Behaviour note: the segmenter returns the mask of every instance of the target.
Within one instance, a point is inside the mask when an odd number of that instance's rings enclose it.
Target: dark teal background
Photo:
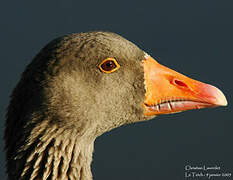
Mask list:
[[[74,32],[83,32],[93,30],[104,30],[116,32],[130,40],[154,57],[161,63],[198,80],[215,85],[221,89],[227,97],[229,105],[225,107],[192,111],[177,114],[160,116],[151,121],[130,125],[116,129],[104,135],[96,140],[94,156],[92,167],[94,180],[117,180],[121,179],[148,180],[184,180],[184,165],[203,166],[221,166],[220,172],[230,172],[233,179],[233,113],[232,109],[233,77],[232,63],[233,57],[233,1],[207,0],[183,0],[127,1],[123,0],[113,1],[96,1],[60,0],[36,1],[22,0],[20,1],[9,1],[1,2],[0,11],[0,59],[1,63],[0,78],[1,85],[0,118],[1,145],[0,160],[0,179],[6,179],[4,167],[5,163],[3,148],[4,144],[2,139],[4,128],[4,117],[10,94],[25,67],[42,47],[55,37]],[[197,180],[193,178],[185,178],[189,180]],[[201,180],[205,178],[196,178]]]

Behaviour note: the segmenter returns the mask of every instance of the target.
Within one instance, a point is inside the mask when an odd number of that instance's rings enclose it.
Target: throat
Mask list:
[[[37,179],[45,180],[49,179],[54,180],[92,180],[91,165],[92,157],[94,142],[83,135],[78,134],[74,129],[63,129],[54,127],[48,130],[41,136],[36,138],[32,138],[35,142],[30,142],[27,146],[22,149],[20,155],[16,157],[16,163],[20,164],[23,168],[18,175],[19,179],[28,179],[32,180]]]

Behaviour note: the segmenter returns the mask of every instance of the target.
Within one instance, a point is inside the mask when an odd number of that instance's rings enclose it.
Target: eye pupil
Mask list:
[[[113,66],[113,62],[111,61],[110,61],[106,63],[107,68],[108,67],[112,67]]]
[[[116,64],[113,62],[115,61],[109,60],[105,62],[100,66],[104,69],[104,70],[109,71],[115,68],[116,68]]]

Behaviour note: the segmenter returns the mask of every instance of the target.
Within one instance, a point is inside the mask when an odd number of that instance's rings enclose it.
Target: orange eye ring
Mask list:
[[[111,58],[107,58],[101,62],[98,67],[99,67],[100,70],[105,73],[110,73],[114,72],[120,68],[120,66],[116,60],[117,59]]]

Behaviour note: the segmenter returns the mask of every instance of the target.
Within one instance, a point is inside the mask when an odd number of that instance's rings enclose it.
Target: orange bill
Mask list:
[[[150,56],[143,61],[144,74],[145,78],[145,85],[146,91],[145,100],[143,104],[144,112],[145,116],[150,116],[154,115],[174,113],[183,111],[187,110],[205,108],[210,107],[223,106],[227,106],[227,101],[223,93],[217,88],[211,85],[200,82],[192,79],[160,64]]]

